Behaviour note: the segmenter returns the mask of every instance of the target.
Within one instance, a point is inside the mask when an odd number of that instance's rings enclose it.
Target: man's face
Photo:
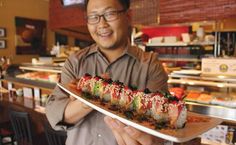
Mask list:
[[[115,20],[107,22],[103,17],[100,17],[100,21],[96,24],[88,24],[88,28],[90,33],[92,37],[101,49],[114,49],[118,48],[122,46],[127,42],[128,38],[128,29],[129,23],[128,14],[125,12],[118,14],[118,18]],[[89,2],[87,8],[87,14],[88,16],[99,15],[106,13],[104,12],[119,11],[124,9],[118,0],[89,0]]]

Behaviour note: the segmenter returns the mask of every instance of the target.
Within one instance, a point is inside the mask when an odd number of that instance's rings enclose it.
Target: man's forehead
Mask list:
[[[109,9],[118,9],[122,8],[122,6],[119,2],[118,0],[89,0],[89,2],[87,8],[87,12],[98,12],[105,11]]]

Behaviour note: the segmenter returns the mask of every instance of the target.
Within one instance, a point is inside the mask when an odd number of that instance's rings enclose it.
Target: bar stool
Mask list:
[[[66,140],[67,136],[67,133],[64,131],[57,131],[52,128],[49,124],[44,124],[44,128],[47,140],[49,145],[65,145]]]
[[[0,123],[0,145],[5,145],[9,144],[14,145],[14,141],[15,141],[14,137],[14,133],[12,129],[11,128],[11,122],[9,121],[10,122],[6,122]],[[3,139],[7,139],[5,138],[9,138],[11,139],[7,141]]]
[[[33,141],[32,126],[31,120],[28,113],[26,112],[19,112],[11,110],[10,113],[10,119],[16,139],[17,143],[17,145],[34,145]]]

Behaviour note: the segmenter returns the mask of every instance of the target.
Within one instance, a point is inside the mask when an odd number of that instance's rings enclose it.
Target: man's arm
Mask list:
[[[91,109],[86,107],[79,101],[72,97],[69,97],[69,95],[58,87],[59,86],[56,86],[48,100],[46,106],[46,115],[51,125],[54,129],[58,129],[58,130],[67,128],[66,124],[75,124],[77,123],[93,109]],[[60,83],[64,84],[68,84],[73,80],[75,80],[77,75],[74,71],[78,64],[77,59],[76,57],[72,56],[70,56],[65,63],[64,67],[62,69],[61,78]]]
[[[92,108],[88,106],[71,96],[70,99],[70,100],[65,109],[64,118],[64,122],[68,123],[69,124],[75,124],[88,114],[93,110]]]

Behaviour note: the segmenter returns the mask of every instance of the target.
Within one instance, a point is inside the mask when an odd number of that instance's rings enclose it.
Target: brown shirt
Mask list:
[[[140,49],[136,47],[127,46],[125,50],[123,55],[110,64],[107,60],[98,49],[98,46],[95,44],[78,52],[70,56],[65,63],[64,67],[62,69],[61,79],[61,83],[66,84],[73,80],[82,76],[86,73],[93,75],[100,75],[106,73],[108,73],[112,80],[118,80],[126,85],[131,84],[129,85],[136,86],[138,89],[143,90],[147,88],[153,92],[156,91],[167,91],[167,80],[168,78],[160,62],[158,61],[156,53],[150,53],[144,52]],[[110,129],[106,125],[103,119],[104,115],[96,111],[92,111],[90,114],[85,117],[72,127],[68,127],[62,124],[64,111],[70,97],[58,87],[55,88],[47,103],[46,110],[46,114],[49,121],[52,126],[56,129],[67,129],[68,137],[66,143],[68,145],[117,145],[116,141]]]

